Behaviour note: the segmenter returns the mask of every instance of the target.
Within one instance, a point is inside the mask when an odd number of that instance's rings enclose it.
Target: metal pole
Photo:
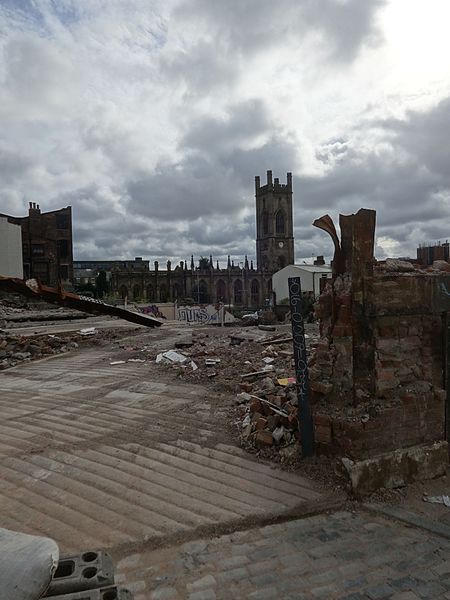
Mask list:
[[[295,367],[297,386],[298,410],[300,438],[302,450],[302,457],[308,457],[314,455],[314,429],[310,406],[310,402],[309,398],[310,394],[307,361],[306,347],[304,331],[304,323],[302,310],[301,282],[300,277],[288,278],[289,293],[291,316]]]
[[[446,395],[445,418],[446,440],[450,443],[450,312],[447,311],[445,321],[445,340],[446,344],[445,353],[445,375]]]

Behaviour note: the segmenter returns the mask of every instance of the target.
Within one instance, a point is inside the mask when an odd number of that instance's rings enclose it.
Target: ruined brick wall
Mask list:
[[[319,299],[316,309],[321,325],[321,338],[311,362],[310,372],[317,450],[356,459],[367,458],[380,453],[423,443],[429,443],[444,439],[445,392],[444,387],[443,318],[442,308],[437,298],[442,278],[437,274],[417,271],[392,273],[377,268],[372,276],[363,280],[364,320],[359,322],[352,311],[355,289],[349,273],[336,277]],[[363,334],[373,342],[368,356],[373,356],[372,368],[368,367],[365,374],[355,373],[355,355],[354,332],[359,325],[370,329]]]

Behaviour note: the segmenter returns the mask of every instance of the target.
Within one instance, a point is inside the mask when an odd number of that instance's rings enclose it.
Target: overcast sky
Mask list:
[[[332,252],[328,236],[310,224],[322,214],[352,213],[363,207],[377,209],[377,257],[414,255],[418,243],[450,238],[450,1],[439,0],[0,0],[0,212],[22,216],[31,200],[46,210],[73,205],[74,253],[77,259],[144,258],[175,261],[212,254],[220,259],[255,255],[254,176],[270,170],[284,182],[288,171],[293,171],[296,260]]]

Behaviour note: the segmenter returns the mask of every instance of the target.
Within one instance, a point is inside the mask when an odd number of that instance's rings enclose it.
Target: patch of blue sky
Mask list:
[[[60,0],[0,0],[0,13],[11,26],[26,30],[34,30],[42,35],[49,34],[48,17],[55,18],[63,25],[67,27],[80,20],[80,16],[74,3],[70,1]]]

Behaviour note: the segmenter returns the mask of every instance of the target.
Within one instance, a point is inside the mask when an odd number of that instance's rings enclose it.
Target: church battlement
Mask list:
[[[270,192],[275,193],[292,193],[292,173],[288,172],[287,175],[287,184],[280,183],[279,178],[272,178],[272,171],[268,169],[267,174],[267,183],[261,187],[260,180],[260,176],[255,176],[255,192],[257,198],[266,194]]]

